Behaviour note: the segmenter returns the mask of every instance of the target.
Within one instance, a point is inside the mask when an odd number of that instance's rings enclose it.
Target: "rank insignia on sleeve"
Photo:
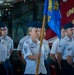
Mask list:
[[[26,46],[24,46],[24,50],[26,54],[28,51]]]

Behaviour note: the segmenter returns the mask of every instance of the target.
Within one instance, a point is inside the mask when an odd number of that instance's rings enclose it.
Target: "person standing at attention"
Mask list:
[[[30,34],[30,39],[28,39],[28,40],[24,42],[23,47],[22,53],[24,54],[24,58],[26,62],[26,67],[24,73],[24,75],[35,75],[36,73],[36,71],[37,59],[40,58],[40,63],[38,73],[40,75],[46,75],[47,71],[46,73],[46,69],[44,65],[44,57],[42,51],[40,52],[42,53],[39,53],[39,49],[40,45],[37,44],[38,36],[38,25],[37,24],[39,23],[37,23],[29,25],[28,30],[29,36]]]

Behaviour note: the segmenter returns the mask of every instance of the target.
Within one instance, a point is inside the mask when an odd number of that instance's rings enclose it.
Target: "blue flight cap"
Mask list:
[[[38,28],[42,28],[42,23],[40,22],[38,22]]]
[[[5,23],[0,22],[0,28],[4,28],[6,26]]]
[[[71,22],[66,24],[65,23],[64,28],[65,30],[69,28],[73,28],[73,24]]]
[[[3,22],[4,23],[0,22],[0,28],[3,29],[7,29],[6,24]]]
[[[3,21],[2,27],[5,28],[6,26],[6,25]]]
[[[33,27],[38,28],[38,22],[36,21],[30,21],[27,25],[28,29],[29,27]]]

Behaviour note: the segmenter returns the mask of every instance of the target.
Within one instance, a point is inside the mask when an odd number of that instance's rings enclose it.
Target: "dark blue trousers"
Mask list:
[[[48,59],[49,61],[49,65],[53,65],[55,67],[56,75],[61,75],[61,71],[59,66],[56,59],[56,61],[54,61],[50,56]],[[51,72],[50,71],[50,73],[51,73]]]
[[[3,62],[4,63],[0,63],[0,75],[8,75],[8,73],[5,63]]]
[[[44,60],[44,64],[46,68],[47,72],[47,75],[50,75],[50,70],[49,66],[49,62],[46,58],[46,60]]]
[[[72,67],[66,60],[62,60],[61,65],[61,71],[62,75],[72,75]]]
[[[13,75],[13,69],[9,59],[8,58],[5,62],[7,70],[8,70],[8,75]]]

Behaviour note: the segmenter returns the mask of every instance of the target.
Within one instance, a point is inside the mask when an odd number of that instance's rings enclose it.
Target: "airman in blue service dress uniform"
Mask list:
[[[52,47],[50,53],[50,55],[51,63],[49,64],[54,65],[56,71],[56,75],[61,75],[61,71],[59,65],[57,63],[57,52],[60,41],[61,40],[65,37],[65,32],[64,28],[61,28],[61,39],[58,38],[53,42]]]
[[[1,40],[2,32],[1,27],[4,27],[2,25],[2,21],[0,24],[0,75],[8,75],[8,73],[5,63],[7,55],[7,48],[4,43],[2,39]]]
[[[40,56],[40,62],[38,74],[46,75],[47,71],[46,73],[46,69],[44,65],[44,56],[42,50],[40,54],[39,52],[39,46],[37,42],[38,42],[38,38],[37,40],[38,36],[38,32],[37,34],[38,28],[37,24],[39,23],[35,23],[35,24],[30,25],[28,29],[29,35],[30,35],[30,39],[28,39],[28,40],[24,42],[23,47],[22,53],[24,54],[24,58],[26,62],[26,66],[24,74],[27,75],[35,75],[36,74],[36,70],[37,60]]]
[[[13,71],[12,66],[10,62],[10,59],[9,59],[13,49],[13,41],[8,35],[7,37],[8,30],[5,24],[6,23],[3,23],[3,27],[1,27],[2,32],[2,36],[1,39],[2,39],[4,43],[7,48],[7,55],[5,63],[8,71],[8,75],[13,75]]]
[[[71,75],[71,70],[70,72],[71,68],[70,64],[68,64],[67,60],[66,62],[66,57],[67,53],[66,52],[68,48],[69,44],[70,45],[72,41],[73,29],[72,31],[73,24],[72,23],[68,23],[64,26],[65,32],[66,30],[66,35],[61,41],[58,48],[57,58],[59,66],[61,63],[61,71],[62,75]],[[61,62],[61,60],[62,60],[62,61]]]
[[[66,59],[71,68],[70,67],[71,71],[70,69],[71,75],[74,75],[74,39],[69,46],[66,52]]]
[[[24,42],[27,41],[30,37],[30,35],[28,34],[22,38],[19,42],[17,49],[18,49],[18,53],[17,51],[18,56],[21,61],[22,69],[24,75],[24,73],[26,63],[24,59],[23,58],[23,54],[21,53],[22,51]],[[36,21],[31,21],[27,24],[27,28],[28,27],[30,23],[30,25],[36,23]]]
[[[22,51],[24,42],[28,40],[30,37],[30,35],[28,34],[22,38],[19,42],[17,49],[18,49],[18,56],[21,61],[22,61],[21,66],[22,64],[23,75],[24,73],[26,63],[24,59],[23,58],[23,54],[21,53]],[[30,26],[28,25],[34,24],[37,22],[35,21],[30,21],[27,25],[28,28]]]
[[[67,54],[66,52],[67,55],[66,56],[67,62],[71,65],[72,69],[71,73],[73,74],[71,75],[74,75],[74,26],[73,28],[73,34],[72,38],[73,40],[69,46],[67,50]]]

